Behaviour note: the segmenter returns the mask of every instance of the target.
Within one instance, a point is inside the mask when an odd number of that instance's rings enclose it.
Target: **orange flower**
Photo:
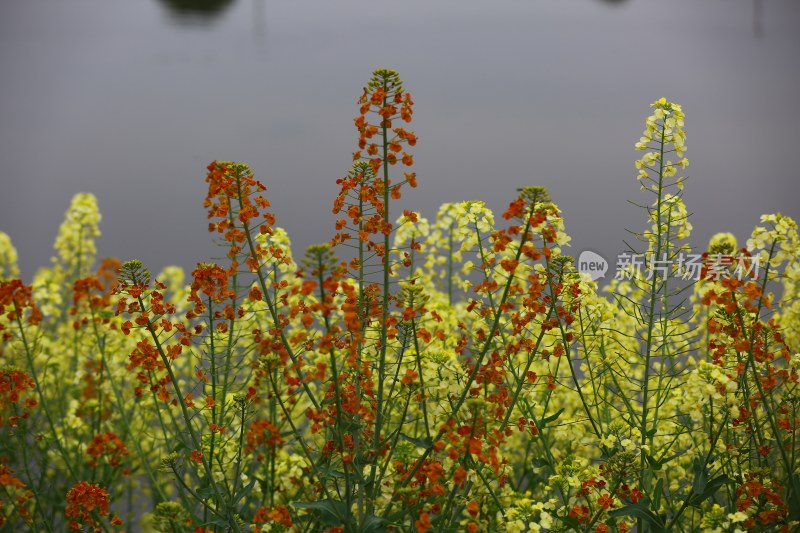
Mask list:
[[[15,321],[18,315],[22,315],[26,322],[33,324],[37,324],[41,322],[42,318],[41,312],[35,304],[32,297],[32,290],[30,286],[24,285],[22,281],[17,279],[0,282],[0,315],[4,314],[9,321]],[[5,329],[4,325],[0,322],[0,333]],[[3,340],[9,340],[8,335],[4,333]],[[26,309],[30,310],[26,317],[23,315]]]
[[[262,447],[273,448],[280,445],[285,441],[280,434],[279,429],[268,420],[257,419],[252,422],[250,427],[245,434],[246,444],[244,451],[247,455]],[[258,453],[255,458],[260,461],[265,459],[264,453]]]
[[[0,487],[3,487],[3,494],[13,494],[14,498],[15,506],[12,506],[11,511],[15,510],[18,515],[27,521],[30,519],[30,509],[26,503],[34,497],[34,493],[26,488],[25,483],[15,477],[13,470],[5,465],[0,464]],[[4,526],[4,521],[8,516],[3,513],[4,509],[8,514],[8,507],[4,507],[5,502],[0,498],[0,529]]]
[[[286,528],[290,528],[293,522],[289,510],[283,506],[277,506],[273,508],[260,507],[253,518],[253,522],[256,526],[253,533],[260,533],[262,530],[261,524],[274,523],[281,524]]]
[[[71,488],[66,497],[67,505],[65,509],[65,514],[69,520],[69,528],[73,531],[82,531],[84,526],[99,527],[99,517],[109,516],[109,496],[107,491],[99,485],[81,481]]]
[[[608,493],[604,493],[598,498],[597,503],[604,509],[608,509],[613,506],[614,502],[614,498],[607,494]]]
[[[473,517],[477,516],[478,513],[480,509],[478,504],[476,501],[472,500],[467,505],[467,510],[469,514]]]
[[[10,404],[19,404],[23,395],[27,395],[28,391],[33,391],[35,387],[35,383],[33,379],[23,372],[18,370],[5,370],[0,372],[0,428],[7,424],[2,413]],[[20,418],[27,418],[28,412],[23,410],[20,414],[15,415],[8,418],[8,425],[15,428]],[[34,407],[37,403],[34,398],[29,398],[23,403],[27,407]]]
[[[586,506],[575,504],[569,512],[569,516],[578,520],[579,523],[587,523],[590,521],[591,517],[590,509]]]
[[[414,523],[418,533],[424,533],[432,528],[430,520],[429,513],[425,512],[421,512],[419,516],[418,520]]]
[[[454,483],[458,486],[462,486],[467,476],[467,471],[460,465],[453,475],[453,479]]]
[[[91,458],[89,463],[91,467],[96,467],[100,458],[104,456],[109,465],[115,467],[119,466],[123,458],[129,454],[124,442],[113,432],[105,432],[94,436],[88,447],[86,452]]]

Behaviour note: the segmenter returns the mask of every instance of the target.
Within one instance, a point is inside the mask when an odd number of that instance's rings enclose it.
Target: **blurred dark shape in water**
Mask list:
[[[754,0],[753,8],[753,31],[756,38],[761,38],[763,35],[763,5],[762,0]]]
[[[600,0],[604,3],[611,5],[621,5],[629,1],[627,0]]]
[[[234,4],[236,0],[160,0],[168,9],[176,21],[183,23],[208,23],[219,17],[220,15]]]

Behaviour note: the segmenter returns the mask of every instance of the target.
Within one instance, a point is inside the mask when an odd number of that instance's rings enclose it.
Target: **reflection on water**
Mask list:
[[[763,6],[761,0],[754,0],[753,9],[753,29],[754,35],[758,38],[763,37],[763,26],[762,22],[763,18]]]
[[[235,3],[235,0],[160,0],[170,11],[180,22],[209,22],[216,18]]]

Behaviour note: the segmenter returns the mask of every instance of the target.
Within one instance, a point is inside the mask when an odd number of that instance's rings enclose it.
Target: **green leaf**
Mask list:
[[[235,501],[234,499],[233,505],[236,505],[242,499],[248,495],[251,491],[257,480],[258,479],[254,478],[236,495]]]
[[[652,507],[657,513],[660,508],[661,504],[661,499],[663,492],[663,478],[658,480],[654,489],[652,501]]]
[[[358,432],[363,428],[363,424],[353,421],[342,421],[341,426],[340,425],[342,431],[348,433],[354,433]]]
[[[546,427],[549,423],[553,422],[558,419],[558,418],[566,409],[562,408],[555,413],[547,417],[546,417],[539,421],[539,427],[542,428]]]
[[[645,499],[635,504],[630,504],[618,509],[613,510],[608,512],[609,516],[615,517],[630,516],[642,520],[650,525],[650,529],[655,533],[661,533],[666,531],[666,525],[661,517],[655,514],[648,506],[649,502]]]
[[[674,455],[660,459],[656,459],[654,456],[646,455],[646,460],[654,470],[661,470],[665,464],[676,458],[680,456],[680,454],[674,454]]]
[[[542,468],[551,466],[551,464],[549,460],[544,457],[539,458],[535,457],[531,460],[532,467],[537,468]]]
[[[227,527],[231,525],[230,522],[223,517],[214,515],[208,519],[204,525],[214,525],[223,527]]]
[[[790,482],[788,501],[789,517],[795,520],[800,519],[800,494],[793,490],[793,486]],[[796,474],[792,477],[794,478],[794,486],[800,486],[800,474]]]
[[[205,500],[211,498],[214,494],[213,487],[209,486],[198,488],[195,492],[198,497]]]
[[[575,518],[568,516],[563,517],[559,517],[559,518],[563,524],[569,527],[574,531],[578,531],[581,529],[581,525],[579,521]]]
[[[694,480],[692,489],[694,494],[701,494],[705,490],[708,478],[708,472],[706,468],[706,462],[699,458],[695,458],[693,462]]]
[[[696,507],[705,500],[715,495],[723,485],[734,482],[729,477],[723,474],[706,483],[702,492],[695,492],[694,489],[689,499],[689,504]]]
[[[360,531],[364,533],[382,533],[386,531],[386,523],[384,519],[373,515],[368,515],[362,524]]]
[[[295,502],[292,504],[295,508],[312,510],[317,519],[325,525],[334,526],[343,524],[344,517],[348,516],[348,511],[344,502],[336,500],[327,499],[311,502]]]
[[[345,476],[344,472],[336,470],[332,468],[324,467],[321,466],[317,468],[318,472],[325,477],[329,477],[339,479],[343,479]]]
[[[656,471],[661,470],[662,466],[662,462],[657,460],[652,456],[648,454],[645,455],[645,456],[648,463],[651,467],[652,469]]]
[[[432,438],[427,437],[423,439],[419,439],[413,438],[403,433],[399,434],[403,439],[416,446],[426,449],[432,446]]]

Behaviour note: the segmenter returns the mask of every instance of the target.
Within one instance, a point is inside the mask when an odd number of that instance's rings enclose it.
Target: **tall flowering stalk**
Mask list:
[[[651,105],[655,112],[646,120],[646,128],[636,148],[646,152],[636,165],[642,187],[656,198],[647,210],[653,227],[638,237],[648,245],[645,256],[648,266],[646,280],[640,281],[644,298],[638,308],[644,331],[640,359],[642,364],[641,391],[641,408],[638,425],[640,450],[639,485],[646,494],[650,494],[655,485],[653,465],[663,466],[671,453],[656,448],[660,409],[667,399],[680,370],[679,357],[691,349],[691,345],[682,344],[677,324],[689,313],[683,305],[671,303],[671,298],[679,299],[683,289],[670,287],[669,280],[673,269],[668,265],[677,264],[678,253],[688,249],[677,242],[688,237],[691,227],[681,196],[684,178],[677,176],[678,167],[686,168],[688,161],[684,156],[685,147],[684,115],[680,106],[663,98]],[[650,525],[639,519],[640,525],[645,529]]]

